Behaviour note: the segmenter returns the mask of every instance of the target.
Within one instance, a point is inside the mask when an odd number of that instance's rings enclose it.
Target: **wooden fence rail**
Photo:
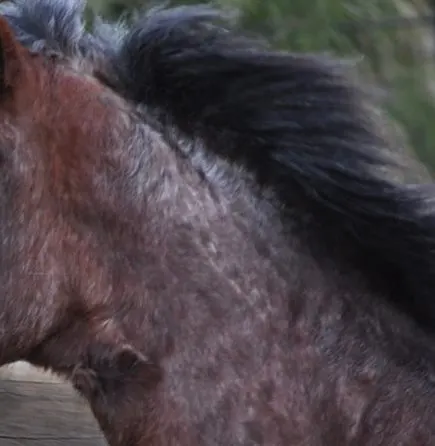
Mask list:
[[[22,362],[0,368],[0,446],[107,446],[89,409],[73,390],[71,386],[48,374],[41,372]]]

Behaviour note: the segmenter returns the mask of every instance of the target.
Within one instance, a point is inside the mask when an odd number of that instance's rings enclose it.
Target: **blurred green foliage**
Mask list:
[[[236,8],[241,12],[240,23],[244,28],[261,34],[268,38],[277,48],[308,52],[325,52],[347,58],[363,58],[358,65],[359,71],[373,83],[381,86],[386,90],[385,106],[393,120],[398,123],[407,142],[433,174],[435,170],[435,22],[427,19],[435,12],[430,7],[435,8],[435,0],[214,0],[217,4]],[[89,0],[90,9],[113,19],[135,8],[147,5],[143,0]],[[175,4],[197,3],[201,1],[179,0],[170,3]]]

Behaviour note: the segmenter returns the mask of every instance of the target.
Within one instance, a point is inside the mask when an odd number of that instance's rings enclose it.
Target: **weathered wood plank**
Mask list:
[[[106,444],[89,409],[71,387],[57,378],[37,370],[24,363],[17,363],[0,369],[0,446],[105,446]]]

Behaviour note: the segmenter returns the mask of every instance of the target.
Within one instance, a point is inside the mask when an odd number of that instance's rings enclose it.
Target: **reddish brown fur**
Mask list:
[[[5,149],[0,184],[0,286],[0,352],[1,364],[21,358],[63,374],[87,398],[111,446],[230,445],[429,445],[435,435],[434,349],[430,341],[386,304],[368,305],[374,293],[365,277],[350,266],[334,263],[332,259],[315,260],[292,228],[284,228],[272,204],[250,192],[252,181],[227,165],[228,171],[239,178],[240,195],[203,178],[175,144],[147,124],[142,113],[97,80],[74,71],[66,62],[29,53],[15,41],[5,21],[0,18],[0,37],[3,49],[5,86],[1,93],[0,120],[0,146]]]
[[[116,109],[103,99],[106,89],[94,81],[84,82],[77,74],[39,56],[31,54],[14,41],[5,20],[0,18],[0,36],[7,49],[5,79],[11,79],[10,88],[2,92],[2,120],[7,124],[0,136],[2,147],[10,147],[10,153],[5,154],[7,167],[11,168],[11,183],[14,187],[13,213],[21,217],[20,221],[9,222],[20,235],[38,228],[44,228],[40,234],[37,230],[24,250],[16,249],[14,263],[22,265],[23,281],[15,280],[13,295],[26,296],[24,289],[40,291],[43,283],[49,282],[59,293],[43,293],[43,298],[52,297],[48,308],[39,308],[39,301],[32,308],[32,298],[26,314],[18,314],[14,308],[3,307],[2,316],[17,328],[14,332],[13,354],[6,348],[2,353],[3,363],[12,360],[16,354],[25,355],[45,338],[49,331],[57,330],[52,326],[55,319],[62,325],[69,318],[68,312],[88,319],[101,303],[84,300],[80,294],[71,293],[64,282],[70,271],[77,270],[99,273],[89,257],[91,241],[80,233],[81,222],[67,220],[79,220],[93,213],[93,201],[99,200],[94,191],[95,176],[101,169],[101,162],[107,142],[108,131],[114,134],[118,128]],[[14,319],[32,317],[35,326],[25,328],[28,324]],[[67,252],[72,254],[65,266],[62,259]],[[92,116],[92,121],[82,121],[81,116]],[[47,96],[51,96],[55,101],[47,106]],[[59,122],[55,132],[50,131],[54,122]],[[13,132],[14,128],[23,128],[18,135]],[[16,331],[21,327],[24,331],[19,337]],[[24,347],[17,350],[17,339]],[[77,282],[70,286],[81,288]],[[19,184],[12,183],[19,178]],[[34,339],[30,346],[29,339]]]
[[[122,176],[125,166],[120,165],[116,154],[104,150],[113,148],[109,139],[115,135],[122,140],[126,125],[119,117],[119,103],[108,90],[89,78],[86,82],[72,71],[40,56],[32,55],[14,41],[5,20],[0,19],[0,35],[5,46],[5,79],[10,79],[13,90],[3,92],[2,119],[14,128],[21,128],[19,146],[14,135],[7,131],[0,133],[1,143],[5,148],[14,142],[13,153],[7,154],[8,167],[20,180],[14,192],[14,215],[21,215],[22,221],[9,222],[15,233],[15,241],[25,238],[25,232],[32,232],[31,244],[14,251],[13,265],[21,265],[21,276],[3,292],[8,295],[21,296],[21,304],[16,300],[3,300],[2,309],[3,326],[14,329],[2,338],[1,363],[23,358],[66,374],[91,401],[97,386],[104,384],[105,373],[109,373],[109,387],[120,380],[129,384],[129,375],[138,375],[138,382],[130,380],[140,394],[160,378],[160,369],[153,364],[137,373],[133,364],[145,362],[143,356],[128,343],[114,315],[124,303],[112,301],[114,294],[124,295],[126,281],[114,283],[113,274],[107,267],[123,269],[129,275],[128,256],[138,256],[136,243],[140,241],[130,218],[134,218],[126,200],[117,208],[125,193],[115,189],[116,185],[110,184],[99,190],[94,186],[100,175]],[[101,243],[99,227],[108,224],[114,231],[101,236],[113,238]],[[123,266],[118,265],[119,260],[109,262],[112,249],[121,250]],[[115,440],[114,436],[121,435],[124,429],[117,429],[108,440],[113,444],[127,444],[125,440]],[[114,402],[119,408],[119,424],[122,420],[122,398],[114,393]],[[53,123],[57,123],[55,132],[51,131]],[[148,397],[139,404],[147,405]],[[114,214],[123,208],[123,215]],[[16,311],[21,305],[26,311]],[[47,97],[54,101],[47,105]],[[121,316],[119,324],[126,323]]]

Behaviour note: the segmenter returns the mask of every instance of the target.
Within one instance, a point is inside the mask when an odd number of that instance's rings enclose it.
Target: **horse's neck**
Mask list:
[[[408,364],[420,356],[428,358],[430,350],[421,352],[421,343],[405,323],[398,321],[395,336],[381,325],[395,320],[375,304],[362,275],[329,259],[315,259],[289,224],[284,230],[281,220],[271,204],[246,193],[217,195],[218,189],[202,187],[193,181],[178,184],[177,195],[172,201],[156,202],[154,210],[160,216],[158,229],[144,224],[143,241],[136,246],[141,252],[129,287],[114,284],[112,291],[119,306],[118,317],[124,317],[125,336],[162,367],[165,376],[159,388],[162,400],[154,402],[161,411],[173,408],[172,424],[183,432],[199,433],[204,423],[226,444],[238,444],[234,427],[248,420],[259,425],[265,422],[264,413],[284,419],[293,419],[292,411],[297,411],[297,419],[304,420],[294,428],[294,438],[310,438],[315,414],[312,407],[322,407],[328,397],[328,413],[335,413],[352,427],[355,412],[354,401],[359,402],[358,410],[363,411],[381,389],[382,378],[391,371],[391,355]],[[130,277],[121,270],[126,267],[121,260],[118,266],[119,277]],[[128,245],[121,243],[118,248],[123,249]]]
[[[268,219],[262,212],[274,213],[269,204],[248,197],[245,208],[224,210],[209,219],[193,215],[191,220],[172,220],[161,242],[156,242],[158,263],[147,267],[145,287],[154,291],[148,314],[153,314],[152,329],[162,345],[172,344],[172,363],[183,361],[184,355],[195,355],[195,359],[189,359],[192,369],[204,367],[208,364],[216,364],[223,352],[237,352],[242,348],[246,364],[252,362],[251,367],[259,367],[274,344],[279,343],[295,336],[303,343],[308,343],[317,338],[319,347],[334,347],[344,330],[349,331],[349,343],[368,342],[368,348],[377,347],[376,343],[381,342],[394,348],[404,343],[421,344],[418,336],[409,321],[394,312],[383,300],[377,298],[364,273],[333,259],[314,259],[295,231],[288,227],[285,235],[280,221],[270,217],[268,224],[260,225],[259,221]],[[383,327],[370,339],[366,336],[365,329],[369,325]],[[393,331],[398,338],[390,337]]]
[[[241,173],[221,160],[210,159],[207,152],[197,147],[181,147],[190,163],[179,159],[173,150],[156,145],[143,169],[148,172],[157,172],[158,176],[148,178],[142,187],[143,201],[146,205],[146,215],[141,213],[143,222],[141,240],[132,248],[138,252],[134,276],[127,298],[115,298],[121,307],[119,314],[125,314],[126,336],[140,343],[144,352],[167,362],[169,368],[184,369],[183,373],[197,373],[208,368],[217,371],[223,359],[233,373],[247,373],[262,366],[275,346],[280,345],[282,362],[288,360],[292,344],[288,339],[297,339],[299,344],[327,350],[338,344],[343,330],[352,331],[348,339],[349,344],[384,341],[389,336],[381,331],[369,342],[363,329],[369,324],[402,327],[402,334],[387,342],[396,344],[413,337],[414,332],[405,321],[389,313],[375,298],[363,273],[320,250],[319,258],[314,258],[305,243],[309,233],[302,239],[297,228],[288,223],[284,225],[278,212],[269,199],[257,197]],[[135,311],[125,312],[125,299]],[[114,284],[113,293],[123,293]],[[128,244],[121,242],[119,247],[122,251]],[[323,360],[317,356],[317,364]],[[124,268],[122,261],[117,267]]]
[[[134,219],[143,221],[141,239],[135,246],[121,239],[118,248],[123,252],[129,245],[134,251],[139,251],[136,272],[137,285],[134,294],[138,310],[127,318],[126,327],[132,337],[146,332],[147,348],[164,352],[168,343],[178,352],[205,343],[226,349],[248,342],[253,345],[270,341],[279,332],[283,337],[298,317],[302,317],[307,337],[315,330],[318,313],[332,307],[326,300],[339,300],[337,289],[327,294],[328,286],[342,279],[331,277],[306,250],[295,228],[288,221],[284,224],[276,207],[269,198],[256,196],[254,184],[235,167],[207,152],[197,143],[179,145],[178,150],[185,153],[181,160],[178,153],[160,140],[149,148],[147,160],[142,169],[150,174],[137,175],[135,191],[142,189],[142,202],[131,192],[122,201],[123,205],[135,197],[138,214]],[[331,270],[335,267],[332,259],[329,263]],[[279,328],[273,336],[271,327]],[[145,130],[139,125],[139,133]],[[145,139],[139,134],[138,141]]]

